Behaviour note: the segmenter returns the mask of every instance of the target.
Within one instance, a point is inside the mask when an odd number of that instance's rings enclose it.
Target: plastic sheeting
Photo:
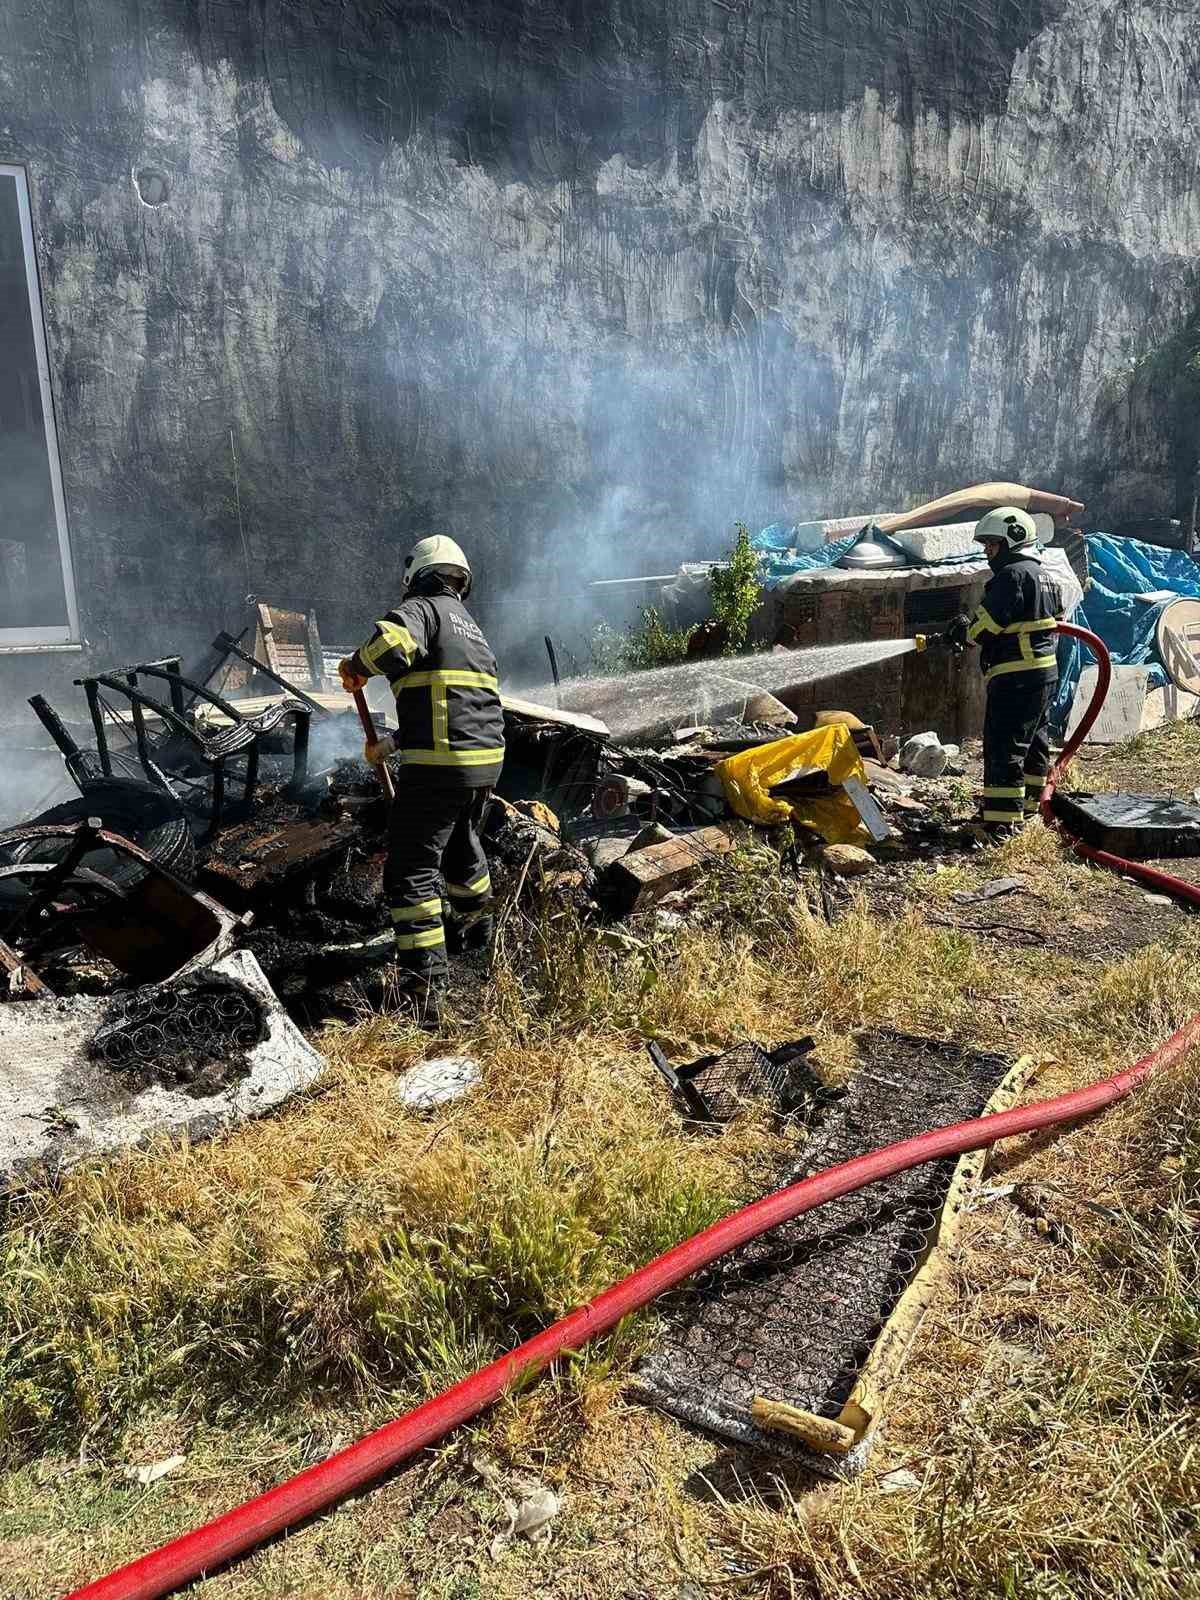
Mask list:
[[[868,529],[874,529],[874,524],[867,520],[855,531],[835,540],[806,548],[802,537],[805,525],[774,523],[751,535],[750,542],[760,559],[758,577],[764,588],[771,589],[784,580],[798,573],[822,569],[835,565],[847,551],[853,547]],[[908,565],[922,567],[960,565],[971,558],[958,554],[937,560],[915,560],[902,544],[875,529],[874,536],[881,543],[892,546]]]
[[[751,547],[760,555],[759,580],[764,588],[771,589],[783,580],[797,573],[825,568],[836,564],[840,557],[856,543],[862,530],[814,549],[796,549],[793,544],[796,529],[792,524],[775,523],[750,536]]]
[[[1157,649],[1156,631],[1159,617],[1167,602],[1148,603],[1135,599],[1135,595],[1169,590],[1173,596],[1200,597],[1200,566],[1185,553],[1099,533],[1086,538],[1091,584],[1073,621],[1096,633],[1109,649],[1114,665],[1149,665],[1149,688],[1162,687],[1169,679]],[[1052,725],[1058,732],[1066,726],[1081,672],[1090,657],[1077,641],[1063,639],[1059,647],[1060,685],[1051,713]]]
[[[716,768],[730,805],[737,815],[756,824],[768,826],[792,821],[818,832],[827,843],[859,842],[867,837],[854,802],[843,792],[826,796],[797,795],[785,798],[771,795],[771,789],[804,771],[826,770],[831,784],[838,787],[853,777],[866,782],[865,767],[847,727],[838,725],[816,729],[746,750],[722,761]]]
[[[1133,598],[1139,594],[1170,590],[1172,595],[1200,598],[1200,566],[1183,552],[1098,533],[1086,538],[1091,584],[1082,604],[1069,618],[1097,634],[1108,647],[1115,665],[1147,664],[1150,669],[1149,688],[1162,687],[1169,679],[1156,648],[1157,621],[1166,602],[1151,604]],[[813,550],[795,549],[796,525],[775,522],[751,537],[751,545],[760,554],[760,581],[769,589],[796,573],[833,566],[861,535],[854,533]],[[1086,654],[1078,641],[1062,639],[1059,646],[1060,687],[1050,713],[1053,728],[1060,733],[1066,726]]]

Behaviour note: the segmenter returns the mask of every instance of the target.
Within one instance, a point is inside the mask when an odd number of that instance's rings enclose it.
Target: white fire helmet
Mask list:
[[[434,535],[419,541],[411,550],[405,560],[403,572],[403,582],[406,593],[419,573],[434,567],[446,567],[456,569],[466,575],[466,582],[462,591],[464,596],[468,593],[471,585],[471,571],[469,563],[462,549],[453,539],[443,535]]]
[[[974,541],[982,543],[991,540],[1002,542],[1009,550],[1021,549],[1036,544],[1038,535],[1034,521],[1027,512],[1011,506],[1004,506],[988,511],[977,523],[973,537]]]

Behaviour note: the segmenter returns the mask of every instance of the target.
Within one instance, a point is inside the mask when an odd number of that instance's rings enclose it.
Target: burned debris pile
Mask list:
[[[209,962],[237,942],[253,953],[288,1009],[304,1023],[353,1012],[364,1000],[363,973],[388,959],[390,922],[382,891],[388,808],[377,770],[362,760],[360,727],[342,695],[327,692],[315,666],[302,687],[223,632],[206,667],[187,676],[178,657],[134,664],[79,680],[84,705],[73,722],[36,695],[31,703],[61,751],[80,796],[0,835],[0,928],[10,999],[95,992],[172,979],[207,948]],[[482,829],[500,898],[555,897],[599,918],[636,915],[678,895],[735,846],[738,819],[765,827],[786,826],[804,858],[840,874],[855,852],[929,848],[949,841],[946,827],[912,793],[919,762],[906,775],[873,730],[846,713],[823,713],[810,733],[795,733],[796,716],[771,695],[742,693],[737,715],[708,726],[686,721],[637,746],[618,746],[595,716],[505,696],[506,761]],[[236,699],[210,685],[232,662],[238,673]],[[942,771],[951,754],[937,746]]]
[[[362,760],[362,730],[344,695],[327,689],[315,648],[304,685],[224,633],[205,667],[186,675],[178,658],[139,663],[79,680],[82,704],[71,718],[35,696],[33,708],[54,739],[79,795],[0,835],[0,1009],[11,1037],[32,1029],[49,1052],[51,1007],[76,1008],[61,1060],[78,1097],[109,1106],[165,1094],[175,1125],[188,1124],[178,1100],[254,1108],[265,1072],[272,1086],[261,1103],[275,1103],[287,1083],[270,1041],[286,1016],[289,1049],[299,1048],[294,1026],[361,1017],[387,1001],[393,933],[383,885],[390,808],[379,770]],[[944,847],[951,834],[912,790],[928,781],[897,770],[894,751],[855,718],[831,711],[797,734],[795,715],[770,695],[744,694],[721,720],[706,725],[686,716],[637,744],[620,745],[592,714],[504,696],[506,760],[481,826],[502,925],[516,930],[519,951],[523,918],[572,912],[591,921],[646,917],[665,928],[705,911],[704,881],[753,827],[777,831],[781,864],[808,876],[813,903],[836,915],[831,886],[852,869],[849,858]],[[488,956],[466,948],[450,915],[446,943],[465,987],[475,993]],[[237,693],[212,681],[233,666]],[[21,1091],[34,1102],[41,1091],[36,1078]]]

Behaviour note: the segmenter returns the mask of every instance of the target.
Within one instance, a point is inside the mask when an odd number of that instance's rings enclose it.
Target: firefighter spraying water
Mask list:
[[[987,694],[983,735],[984,775],[979,821],[989,837],[1004,837],[1034,815],[1050,768],[1049,711],[1059,679],[1054,634],[1066,608],[1061,582],[1042,565],[1035,526],[1030,515],[1012,506],[990,510],[976,525],[974,539],[982,545],[993,575],[973,616],[959,616],[942,637],[943,646],[962,652],[968,644],[978,645]]]

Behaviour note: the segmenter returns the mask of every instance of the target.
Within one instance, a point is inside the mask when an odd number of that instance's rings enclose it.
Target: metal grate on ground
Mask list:
[[[860,1443],[846,1458],[818,1457],[786,1433],[761,1428],[750,1415],[756,1396],[837,1420],[885,1327],[930,1249],[957,1163],[949,1160],[911,1170],[797,1218],[715,1264],[664,1301],[664,1324],[635,1378],[636,1389],[657,1407],[716,1436],[832,1470],[853,1471],[861,1467],[867,1445]],[[843,1097],[826,1110],[816,1131],[781,1182],[781,1187],[887,1143],[977,1115],[1012,1068],[1004,1058],[896,1033],[882,1032],[859,1039],[860,1066]]]

